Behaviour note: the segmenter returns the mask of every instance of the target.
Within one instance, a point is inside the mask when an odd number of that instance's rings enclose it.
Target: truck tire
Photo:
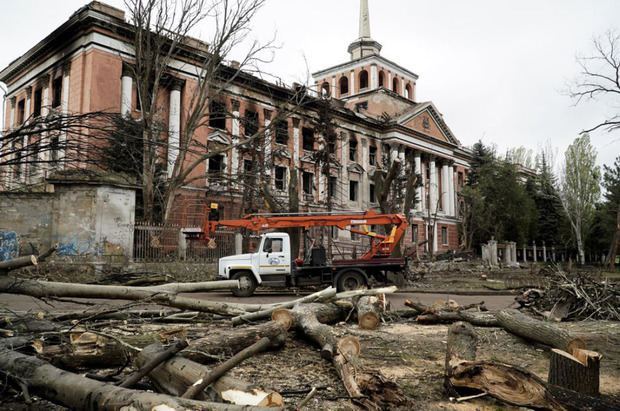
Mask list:
[[[252,272],[248,271],[239,271],[233,275],[232,280],[239,280],[240,288],[236,289],[232,289],[232,294],[237,297],[248,297],[252,295],[257,286],[257,282]]]
[[[345,271],[338,276],[337,281],[337,291],[339,292],[352,290],[356,290],[367,286],[366,280],[362,274],[356,271]]]

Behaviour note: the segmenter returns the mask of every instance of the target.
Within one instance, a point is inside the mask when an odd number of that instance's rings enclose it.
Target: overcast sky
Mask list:
[[[620,0],[515,0],[511,1],[483,0],[370,0],[371,36],[383,45],[382,55],[418,74],[416,101],[433,101],[462,145],[470,146],[478,140],[496,144],[501,153],[508,148],[523,145],[536,151],[549,141],[561,154],[582,129],[590,127],[620,109],[620,101],[584,102],[578,106],[563,92],[579,71],[575,56],[592,54],[592,39],[611,29],[619,30]],[[264,69],[288,82],[305,81],[307,71],[313,72],[348,60],[347,46],[358,36],[359,0],[268,0],[253,23],[255,37],[269,39],[275,31],[281,48],[276,52],[275,61]],[[0,67],[5,67],[57,27],[86,2],[82,0],[32,0],[10,1],[4,0],[0,17]],[[592,132],[592,140],[599,153],[599,163],[611,164],[620,153],[620,132]],[[110,4],[123,8],[123,0],[106,0]]]

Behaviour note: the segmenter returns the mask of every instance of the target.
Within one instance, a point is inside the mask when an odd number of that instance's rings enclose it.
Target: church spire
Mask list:
[[[378,55],[382,47],[378,42],[372,40],[370,32],[370,24],[368,0],[360,0],[359,29],[359,38],[349,45],[348,50],[351,56],[351,60],[356,60],[371,55]]]
[[[371,35],[370,34],[370,24],[368,4],[368,0],[360,0],[360,6],[359,29],[359,39],[370,39]]]

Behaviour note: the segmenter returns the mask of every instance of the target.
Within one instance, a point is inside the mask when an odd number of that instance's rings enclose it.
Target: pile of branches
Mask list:
[[[580,320],[591,319],[620,321],[620,284],[611,282],[607,279],[600,279],[596,274],[578,272],[570,274],[554,267],[541,271],[540,275],[545,276],[549,285],[543,289],[529,289],[516,298],[521,307],[534,313],[556,321],[567,320]]]

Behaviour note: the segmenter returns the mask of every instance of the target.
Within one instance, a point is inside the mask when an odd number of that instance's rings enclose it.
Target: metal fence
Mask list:
[[[180,261],[215,262],[221,257],[235,254],[235,233],[231,231],[218,231],[212,234],[216,244],[216,248],[211,248],[204,241],[186,239],[180,226],[136,223],[134,230],[134,261],[145,262]]]

